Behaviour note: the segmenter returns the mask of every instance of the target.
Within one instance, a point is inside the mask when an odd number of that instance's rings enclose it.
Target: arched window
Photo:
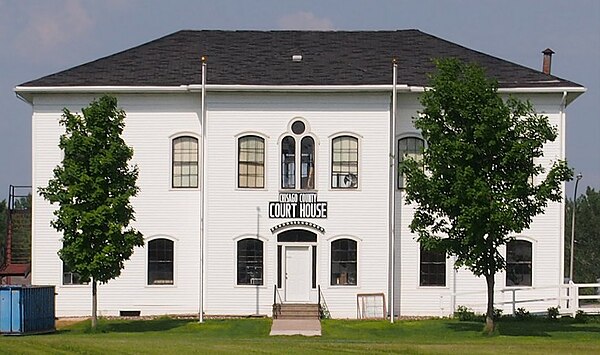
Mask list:
[[[295,139],[290,136],[286,136],[282,141],[282,155],[281,159],[282,165],[282,188],[287,189],[294,189],[296,185],[295,184],[296,177],[295,174]]]
[[[446,253],[444,252],[426,250],[426,249],[420,246],[420,286],[446,286]]]
[[[264,188],[264,177],[265,173],[264,169],[265,159],[265,144],[263,138],[256,136],[246,136],[238,138],[238,187],[243,188]]]
[[[174,138],[172,144],[172,188],[193,188],[198,187],[198,140],[197,138],[186,136]]]
[[[350,136],[341,136],[333,139],[332,142],[332,173],[331,188],[358,188],[358,139]]]
[[[315,175],[314,166],[314,149],[315,151],[314,139],[308,136],[301,139],[301,189],[314,189],[314,173]]]
[[[300,119],[296,119],[291,125],[291,133],[283,138],[281,142],[281,189],[315,189],[315,140],[308,135],[307,125]]]
[[[155,239],[148,242],[148,285],[172,285],[174,282],[174,242],[168,239],[161,238],[159,239]]]
[[[243,239],[237,242],[237,285],[263,285],[263,241],[256,239],[249,238],[247,239]]]
[[[424,146],[424,140],[420,138],[416,137],[406,137],[398,140],[398,188],[403,190],[406,186],[405,175],[403,174],[403,170],[404,162],[409,159],[414,160],[418,162],[422,161]]]
[[[532,243],[525,240],[513,240],[507,243],[506,270],[506,286],[532,286]]]
[[[357,285],[357,242],[350,239],[339,239],[331,242],[331,285]]]

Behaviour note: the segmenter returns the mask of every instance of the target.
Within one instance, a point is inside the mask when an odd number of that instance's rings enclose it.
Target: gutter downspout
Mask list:
[[[395,155],[396,129],[397,103],[397,61],[395,57],[393,60],[393,77],[392,100],[392,109],[390,133],[391,137],[390,152],[389,156],[391,161],[390,165],[389,180],[389,192],[390,228],[390,322],[394,324],[395,310],[395,294],[394,290],[395,286],[395,217],[395,172],[396,162]]]
[[[201,105],[201,139],[202,143],[201,152],[202,171],[200,189],[200,205],[201,209],[200,228],[200,270],[199,274],[200,278],[199,283],[199,323],[204,323],[204,318],[203,314],[204,306],[204,263],[205,251],[204,242],[206,219],[205,207],[206,193],[206,145],[206,120],[205,105],[206,83],[206,56],[201,56],[202,68],[202,76]]]

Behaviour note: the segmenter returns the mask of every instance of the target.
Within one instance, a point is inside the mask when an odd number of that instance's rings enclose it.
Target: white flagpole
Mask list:
[[[199,306],[199,324],[204,322],[203,310],[204,308],[204,268],[205,246],[204,240],[206,220],[205,221],[206,212],[205,214],[206,186],[206,115],[205,110],[206,82],[206,57],[202,55],[201,60],[202,64],[201,99],[201,140],[202,144],[201,149],[201,169],[200,200],[201,211],[200,236],[200,255]]]
[[[390,240],[391,257],[390,262],[391,266],[390,275],[391,282],[390,293],[390,322],[394,324],[395,292],[395,232],[395,222],[396,218],[395,213],[395,193],[396,189],[394,184],[396,171],[396,161],[395,157],[396,153],[396,127],[397,105],[397,61],[395,57],[393,60],[393,78],[392,101],[391,134],[390,157],[391,161],[390,172],[390,209],[390,227],[391,231],[390,236],[391,242]]]

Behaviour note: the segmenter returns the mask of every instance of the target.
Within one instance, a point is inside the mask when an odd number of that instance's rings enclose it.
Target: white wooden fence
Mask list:
[[[515,314],[518,308],[522,308],[533,313],[545,313],[549,307],[558,307],[561,314],[575,316],[578,311],[582,311],[587,314],[600,314],[600,283],[578,284],[571,282],[567,284],[538,287],[512,287],[496,290],[494,297],[494,307],[503,310],[505,314]],[[453,314],[459,306],[464,306],[477,311],[485,311],[487,304],[486,292],[477,291],[473,292],[449,293],[440,296],[440,316],[447,316]],[[582,289],[593,289],[593,294],[584,295],[580,294]]]

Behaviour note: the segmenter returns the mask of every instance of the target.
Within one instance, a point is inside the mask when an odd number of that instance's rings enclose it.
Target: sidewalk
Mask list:
[[[321,336],[321,325],[319,319],[274,319],[272,325],[270,335],[292,335],[315,336]]]

